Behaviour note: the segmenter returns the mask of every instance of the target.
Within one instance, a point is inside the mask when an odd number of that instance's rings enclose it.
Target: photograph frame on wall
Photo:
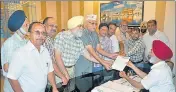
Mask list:
[[[131,27],[137,26],[138,27],[139,27],[141,22],[143,21],[144,11],[144,1],[114,1],[116,2],[105,3],[101,3],[100,6],[100,23],[108,23],[112,22],[117,24],[118,26],[119,24],[122,20],[124,20],[128,21],[128,25]]]

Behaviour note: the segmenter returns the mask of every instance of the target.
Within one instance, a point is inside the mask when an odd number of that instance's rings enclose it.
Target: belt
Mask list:
[[[67,68],[72,68],[74,66],[64,66]]]
[[[137,64],[143,62],[143,60],[137,62],[133,62],[133,64]]]

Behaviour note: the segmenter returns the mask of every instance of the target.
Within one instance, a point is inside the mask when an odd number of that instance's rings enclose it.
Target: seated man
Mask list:
[[[130,78],[125,73],[124,71],[120,72],[120,76],[124,78],[133,86],[139,89],[143,89],[144,88],[150,91],[151,92],[175,92],[175,88],[173,82],[171,69],[170,68],[165,61],[173,56],[173,54],[171,50],[166,44],[159,40],[154,40],[152,46],[152,50],[150,54],[151,55],[150,60],[149,58],[150,63],[154,64],[151,68],[151,70],[148,75],[140,70],[132,64],[130,60],[127,65],[131,68],[142,78],[141,82],[138,82]]]

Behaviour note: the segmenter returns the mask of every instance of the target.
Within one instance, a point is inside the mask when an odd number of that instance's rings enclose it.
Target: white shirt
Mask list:
[[[146,45],[145,54],[145,58],[148,59],[148,56],[152,48],[152,44],[154,40],[160,40],[169,46],[170,46],[170,44],[168,38],[164,33],[165,32],[162,32],[158,30],[157,30],[155,34],[152,36],[149,35],[149,32],[146,33],[143,37],[144,44]]]
[[[53,71],[52,61],[49,54],[48,50],[45,47],[41,46],[40,49],[40,53],[37,49],[30,41],[28,43],[16,51],[13,56],[12,59],[7,76],[9,78],[14,80],[18,80],[18,83],[19,81],[21,87],[24,92],[44,92],[47,82],[47,77],[48,73]]]
[[[114,53],[115,52],[119,52],[119,41],[118,41],[116,36],[114,35],[113,34],[110,38],[112,42],[112,52]]]
[[[152,69],[147,76],[146,76],[141,80],[141,84],[142,84],[144,88],[148,90],[148,88],[150,92],[175,92],[175,88],[173,82],[171,69],[170,68],[165,61],[161,61],[158,63],[153,65],[151,68]]]
[[[4,64],[9,63],[10,65],[11,61],[11,60],[13,53],[14,52],[19,48],[23,46],[27,43],[27,40],[23,39],[15,32],[14,34],[3,43],[1,50],[1,61],[3,73],[4,78],[5,76],[4,83],[4,92],[13,92],[13,90],[9,82],[7,76],[6,78],[7,73],[5,72],[3,68]]]

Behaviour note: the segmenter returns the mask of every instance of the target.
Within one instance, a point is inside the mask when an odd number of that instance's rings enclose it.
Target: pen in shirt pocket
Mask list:
[[[48,67],[48,63],[46,63],[46,67]]]

